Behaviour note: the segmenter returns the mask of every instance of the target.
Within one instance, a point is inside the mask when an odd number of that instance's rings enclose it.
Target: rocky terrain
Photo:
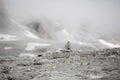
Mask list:
[[[79,49],[80,50],[61,50],[55,51],[57,50],[42,52],[37,53],[34,57],[32,53],[31,56],[25,55],[26,54],[19,56],[1,56],[0,59],[0,80],[120,80],[120,48],[112,48],[110,49],[92,50],[88,52],[89,51],[84,51],[84,52]]]

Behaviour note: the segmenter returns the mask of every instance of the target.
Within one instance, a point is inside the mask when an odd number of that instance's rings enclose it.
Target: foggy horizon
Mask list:
[[[5,16],[7,15],[8,16],[11,18],[15,19],[18,23],[22,23],[23,24],[32,21],[37,20],[41,22],[48,22],[57,25],[57,24],[61,26],[59,27],[65,28],[67,29],[69,33],[70,33],[74,36],[76,36],[86,35],[86,40],[88,36],[99,37],[112,37],[109,39],[119,39],[120,35],[119,29],[120,29],[120,7],[120,1],[118,0],[105,0],[107,1],[101,0],[97,1],[93,0],[64,0],[42,0],[4,0],[4,7],[6,11],[4,12],[6,13]],[[49,27],[48,29],[51,27],[47,26]],[[83,36],[81,37],[84,38]],[[0,28],[2,28],[1,26]],[[51,28],[52,30],[52,27]]]

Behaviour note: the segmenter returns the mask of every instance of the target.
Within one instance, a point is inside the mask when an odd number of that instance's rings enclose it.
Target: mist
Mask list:
[[[120,80],[120,22],[120,0],[0,0],[0,80]]]
[[[7,26],[8,22],[8,18],[5,8],[3,0],[0,0],[0,33],[2,33],[6,32],[7,28],[8,30],[8,24]]]
[[[67,29],[67,31],[75,37],[79,39],[79,40],[88,41],[91,39],[100,38],[105,38],[110,40],[114,39],[118,41],[120,36],[120,31],[119,33],[120,27],[120,1],[118,0],[43,0],[5,0],[5,6],[8,13],[10,17],[14,19],[20,23],[23,23],[28,22],[33,20],[37,20],[43,22],[47,21],[53,23],[51,24],[56,24],[56,23],[60,24],[60,27]],[[51,25],[50,27],[48,26],[50,29]],[[62,36],[59,37],[62,38]],[[2,11],[1,9],[0,11]]]

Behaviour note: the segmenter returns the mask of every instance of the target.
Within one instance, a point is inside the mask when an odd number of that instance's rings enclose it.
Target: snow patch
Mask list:
[[[21,40],[15,36],[12,35],[0,34],[0,41],[14,41]]]
[[[33,50],[37,47],[42,47],[51,46],[51,44],[39,43],[28,43],[26,48],[24,49],[27,50]]]
[[[89,77],[92,79],[99,79],[103,77],[102,75],[90,75]]]
[[[5,50],[9,50],[13,48],[11,47],[4,47]]]
[[[99,39],[99,42],[111,48],[115,48],[120,47],[120,45],[118,44],[114,44],[101,39]]]
[[[24,57],[25,58],[29,57],[34,58],[32,57],[37,57],[37,55],[30,53],[22,53],[18,56],[20,57]]]

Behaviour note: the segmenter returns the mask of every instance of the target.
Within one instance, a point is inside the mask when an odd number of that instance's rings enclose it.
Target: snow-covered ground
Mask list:
[[[51,44],[43,43],[28,43],[26,48],[24,49],[27,50],[33,50],[37,47],[44,47],[51,46]]]

